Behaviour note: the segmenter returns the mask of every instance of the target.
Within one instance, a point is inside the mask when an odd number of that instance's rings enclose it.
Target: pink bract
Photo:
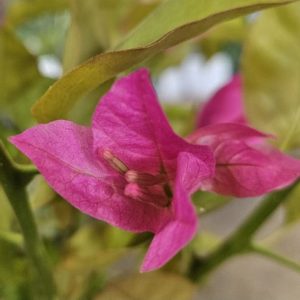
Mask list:
[[[79,210],[93,217],[129,231],[138,232],[150,231],[155,234],[145,258],[141,271],[148,271],[161,267],[191,240],[197,229],[197,217],[189,196],[213,175],[215,165],[212,153],[208,146],[192,145],[176,135],[172,130],[160,107],[147,70],[142,69],[116,81],[112,88],[102,99],[95,111],[91,127],[80,126],[69,121],[61,120],[42,125],[38,125],[10,139],[13,144],[32,160],[53,189]]]
[[[230,82],[218,91],[203,107],[199,115],[198,124],[199,129],[187,137],[187,141],[194,144],[210,146],[215,156],[216,164],[215,175],[203,183],[202,189],[226,195],[241,197],[246,197],[259,196],[288,185],[295,181],[300,175],[300,161],[289,156],[271,147],[267,142],[267,138],[273,137],[246,126],[247,123],[244,111],[242,93],[242,81],[240,75],[235,75]]]
[[[229,123],[206,126],[199,129],[187,138],[190,143],[210,146],[215,155],[216,164],[215,175],[203,182],[202,189],[215,192],[223,195],[227,195],[239,197],[250,197],[263,195],[276,189],[282,188],[294,182],[300,175],[300,161],[289,156],[273,148],[266,143],[266,139],[272,136],[260,132],[245,125]]]
[[[211,99],[206,102],[199,113],[197,121],[197,127],[201,127],[214,124],[223,123],[237,123],[246,124],[246,118],[244,113],[244,109],[242,97],[242,82],[241,77],[238,73],[237,75],[233,76],[230,82],[225,85],[219,90],[215,93]]]

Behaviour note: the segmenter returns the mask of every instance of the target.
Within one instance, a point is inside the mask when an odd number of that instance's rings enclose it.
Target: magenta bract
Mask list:
[[[238,73],[237,75],[233,76],[230,82],[217,91],[210,100],[206,102],[199,113],[197,121],[197,127],[201,127],[214,124],[223,123],[239,123],[243,124],[246,123],[246,120],[244,112],[244,107],[242,97],[242,82],[241,77]]]
[[[200,187],[202,183],[213,176],[215,163],[209,146],[193,145],[174,134],[160,107],[147,70],[141,69],[117,81],[108,93],[103,97],[94,114],[91,127],[86,127],[62,120],[36,126],[9,139],[14,145],[30,158],[55,191],[81,211],[93,217],[129,231],[138,232],[150,231],[155,234],[142,266],[141,271],[148,271],[158,268],[164,264],[192,239],[197,229],[197,217],[190,200],[190,194]]]
[[[282,153],[268,145],[265,140],[269,135],[264,134],[245,125],[230,123],[223,123],[204,127],[199,129],[192,135],[187,138],[189,142],[197,144],[210,146],[214,154],[216,162],[215,176],[207,180],[203,183],[202,188],[209,191],[213,191],[225,195],[229,195],[239,197],[244,197],[259,196],[269,192],[286,186],[290,184],[298,178],[300,174],[300,161]]]
[[[268,146],[265,141],[269,136],[245,125],[234,123],[219,124],[224,118],[215,117],[207,110],[207,123],[214,125],[202,127],[184,140],[174,133],[160,107],[147,70],[141,69],[115,82],[111,89],[101,100],[94,113],[91,127],[84,127],[65,120],[60,120],[34,127],[9,139],[14,145],[30,158],[55,191],[81,211],[93,217],[132,232],[153,232],[154,236],[140,271],[148,271],[160,268],[192,239],[197,229],[197,217],[190,200],[191,193],[200,188],[222,194],[242,197],[257,196],[285,186],[293,182],[300,174],[300,162]],[[225,101],[222,105],[224,112],[228,112],[232,101]]]
[[[229,83],[219,90],[203,108],[199,115],[198,124],[199,129],[187,137],[187,141],[200,145],[209,145],[214,153],[216,164],[215,174],[213,178],[209,179],[202,185],[202,189],[216,192],[221,194],[242,197],[260,196],[273,190],[284,187],[290,184],[298,178],[300,174],[300,161],[282,153],[268,145],[266,139],[272,136],[260,132],[247,126],[246,118],[244,112],[242,94],[242,85],[240,76],[236,75]]]

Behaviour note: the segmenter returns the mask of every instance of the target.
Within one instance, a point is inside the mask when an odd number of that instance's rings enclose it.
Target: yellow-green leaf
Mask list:
[[[237,43],[242,43],[245,37],[248,25],[243,18],[236,18],[236,19],[225,22],[215,27],[205,35],[201,41],[201,48],[207,56],[212,56],[217,52],[221,50],[226,46],[230,44]]]
[[[129,36],[120,46],[121,50],[104,53],[94,57],[66,74],[50,88],[48,90],[33,107],[32,111],[35,117],[41,122],[46,122],[65,117],[76,101],[81,97],[115,75],[136,65],[156,54],[175,45],[199,35],[213,26],[224,21],[258,10],[274,6],[294,2],[290,0],[237,0],[225,1],[213,0],[209,1],[189,0],[184,1],[178,0],[168,0],[159,5]]]
[[[116,32],[117,22],[124,7],[124,1],[116,0],[91,0],[87,1],[75,0],[71,0],[70,3],[71,23],[66,41],[64,57],[64,70],[66,71],[90,57],[104,51],[111,44],[113,37]]]
[[[0,110],[3,120],[8,120],[13,126],[16,125],[20,128],[25,128],[31,125],[34,120],[28,116],[28,112],[33,103],[34,99],[42,94],[45,90],[47,85],[49,85],[49,81],[41,76],[38,70],[36,57],[31,54],[17,37],[14,31],[6,25],[3,25],[0,29]],[[1,133],[2,138],[6,137],[5,126],[2,126]]]
[[[195,113],[196,109],[195,105],[187,103],[183,103],[185,104],[173,104],[166,105],[164,106],[164,110],[171,124],[171,125],[175,132],[181,136],[185,136],[192,132],[194,130],[196,122],[196,118]]]
[[[68,0],[53,0],[49,1],[41,0],[15,0],[8,6],[7,13],[6,22],[13,26],[18,26],[32,18],[36,17],[43,13],[48,12],[55,12],[67,9],[68,5]]]
[[[278,142],[283,148],[288,149],[294,148],[300,145],[300,3],[291,5],[267,11],[262,14],[254,25],[249,35],[245,48],[245,52],[243,58],[243,68],[245,80],[245,98],[248,115],[253,124],[262,130],[274,133],[278,136]]]
[[[11,222],[13,218],[13,212],[9,204],[9,202],[5,193],[0,183],[0,208],[1,212],[0,225],[0,232],[4,231],[5,230],[9,230],[11,226]]]
[[[21,42],[17,38],[13,31],[4,25],[0,30],[0,103],[3,104],[4,102],[9,103],[14,100],[16,96],[22,92],[33,81],[39,79],[39,75],[36,62],[36,58],[31,54],[27,50]]]
[[[208,255],[213,251],[220,245],[221,241],[219,237],[212,233],[203,230],[193,239],[192,243],[192,247],[194,252],[197,256],[204,256]]]
[[[57,281],[60,283],[58,287],[60,299],[79,299],[79,296],[86,287],[91,275],[97,276],[99,274],[103,273],[108,267],[128,252],[123,248],[118,247],[112,248],[107,248],[102,238],[103,231],[101,230],[107,228],[99,228],[99,224],[94,223],[82,227],[74,233],[70,239],[65,244],[65,248],[63,251],[54,273]]]
[[[131,0],[91,0],[87,1],[75,0],[70,0],[71,23],[66,42],[64,57],[64,70],[68,70],[82,62],[90,57],[106,50],[116,43],[120,39],[120,35],[126,34],[130,28],[134,27],[138,22],[154,8],[156,4],[148,4]]]
[[[290,224],[296,222],[300,220],[300,184],[297,185],[297,186],[289,196],[287,200],[284,205],[285,209],[285,222],[286,224]]]
[[[203,214],[219,208],[220,207],[226,204],[231,200],[232,200],[232,197],[206,192],[202,191],[197,191],[193,196],[193,203],[194,203],[198,210],[199,214]]]

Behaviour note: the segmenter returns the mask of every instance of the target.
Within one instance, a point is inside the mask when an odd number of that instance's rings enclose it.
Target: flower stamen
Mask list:
[[[167,176],[163,174],[154,175],[147,173],[140,172],[133,170],[128,170],[125,174],[125,179],[130,183],[137,183],[142,186],[152,186],[158,184],[163,184],[167,182]]]
[[[108,150],[104,150],[102,153],[102,157],[107,161],[110,166],[121,174],[127,182],[124,188],[124,194],[128,197],[154,206],[160,208],[168,207],[170,205],[172,197],[172,193],[170,188],[168,184],[168,179],[165,173],[160,173],[155,175],[130,169],[126,166],[124,162],[114,155]]]
[[[135,183],[131,183],[127,184],[124,190],[124,194],[129,197],[134,199],[160,208],[163,207],[167,207],[170,205],[171,201],[166,195],[163,190],[161,186],[157,185],[149,188],[141,186]]]
[[[120,173],[124,174],[125,173],[128,171],[128,167],[119,159],[111,153],[112,152],[108,150],[104,150],[102,154],[103,158],[110,164],[110,166]]]

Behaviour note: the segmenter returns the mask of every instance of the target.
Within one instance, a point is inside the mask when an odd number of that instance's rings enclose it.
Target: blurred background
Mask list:
[[[46,246],[58,285],[59,299],[165,299],[169,297],[175,299],[239,300],[276,299],[300,300],[300,275],[255,255],[246,255],[229,260],[198,287],[183,277],[192,255],[204,256],[223,240],[260,201],[260,199],[234,199],[198,192],[193,199],[201,217],[201,229],[193,242],[161,270],[147,274],[139,274],[138,269],[149,241],[142,242],[144,237],[131,234],[97,221],[75,210],[49,187],[41,176],[37,175],[27,188],[39,231]],[[243,73],[245,85],[245,103],[248,115],[256,127],[278,134],[278,143],[282,143],[295,118],[295,107],[300,101],[299,51],[300,47],[300,5],[285,9],[282,18],[277,14],[256,13],[218,25],[201,36],[160,53],[142,64],[150,69],[159,98],[175,131],[183,137],[195,129],[197,114],[203,104],[236,73]],[[160,4],[160,0],[0,0],[0,137],[14,160],[20,163],[30,162],[6,141],[9,136],[20,132],[36,123],[30,112],[32,105],[63,74],[92,56],[113,49],[128,33]],[[0,185],[0,299],[33,299],[35,285],[23,245],[22,237],[16,219]],[[298,222],[300,207],[297,190],[286,207],[279,210],[259,233],[258,237],[276,250],[300,262],[300,226]],[[70,113],[69,118],[81,124],[89,124],[92,112],[100,97],[112,85],[110,80],[79,101]],[[299,141],[299,121],[285,146],[287,151],[298,154]],[[269,100],[275,97],[279,101],[275,104]],[[293,18],[288,16],[293,11]]]

